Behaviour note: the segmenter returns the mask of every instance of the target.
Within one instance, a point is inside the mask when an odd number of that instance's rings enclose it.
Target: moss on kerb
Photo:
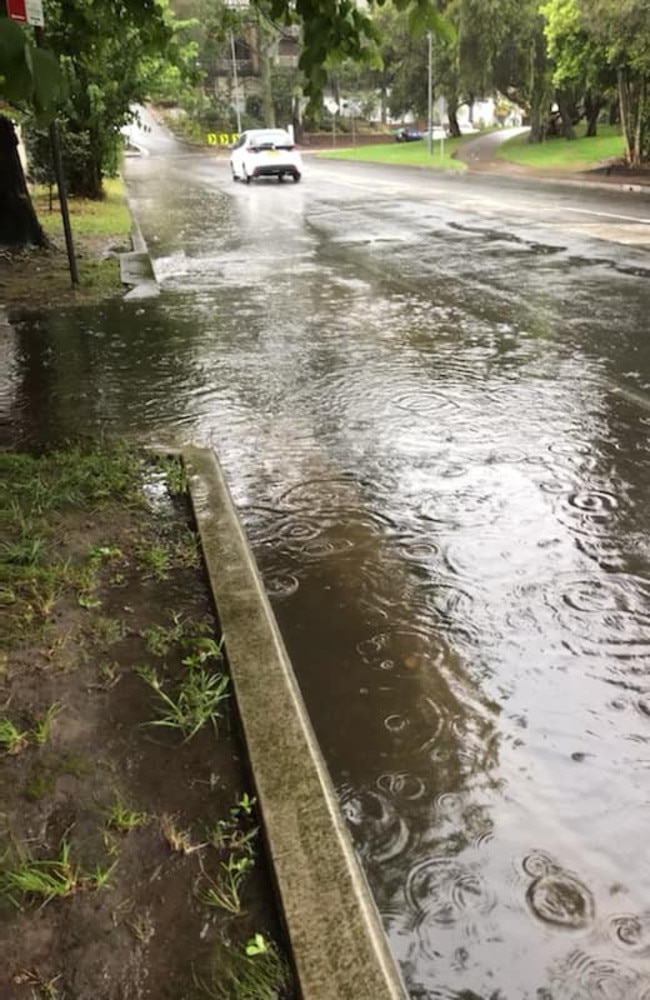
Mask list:
[[[300,985],[304,1000],[395,1000],[407,995],[391,955],[368,886],[354,854],[298,686],[254,560],[213,451],[190,448],[183,453],[190,477],[190,491],[210,581],[225,639],[232,679]]]

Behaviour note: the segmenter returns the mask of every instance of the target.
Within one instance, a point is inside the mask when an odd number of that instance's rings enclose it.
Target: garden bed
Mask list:
[[[0,993],[4,1000],[98,1000],[232,998],[259,1000],[293,997],[293,979],[282,950],[280,926],[260,840],[259,823],[233,696],[186,501],[184,467],[174,459],[150,459],[124,445],[97,449],[74,448],[39,457],[0,452],[0,594],[5,627],[0,666]]]

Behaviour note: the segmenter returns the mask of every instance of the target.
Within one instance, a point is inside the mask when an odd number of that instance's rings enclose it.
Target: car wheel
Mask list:
[[[243,169],[243,180],[245,184],[249,185],[251,181],[251,177],[248,173],[246,168],[244,164]]]
[[[299,172],[295,172],[293,175],[293,179],[294,183],[296,183],[300,182],[301,178],[301,174]]]
[[[235,171],[234,166],[231,165],[232,180],[235,182],[239,179]]]
[[[278,182],[281,183],[284,181],[284,175],[281,173],[279,173],[278,176]]]

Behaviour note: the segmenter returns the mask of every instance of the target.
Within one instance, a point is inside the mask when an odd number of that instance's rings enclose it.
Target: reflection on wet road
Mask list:
[[[16,330],[0,386],[0,411],[7,437],[65,437],[81,416],[85,425],[158,440],[210,442],[218,448],[261,567],[351,831],[413,997],[477,1000],[650,1000],[650,863],[646,847],[650,761],[650,428],[649,257],[622,244],[621,225],[646,230],[644,201],[503,190],[487,181],[426,180],[410,194],[404,172],[392,173],[374,188],[375,169],[314,163],[302,186],[231,185],[225,165],[189,154],[130,163],[128,183],[165,292],[158,302],[57,316]],[[570,201],[591,213],[587,222],[565,210]]]

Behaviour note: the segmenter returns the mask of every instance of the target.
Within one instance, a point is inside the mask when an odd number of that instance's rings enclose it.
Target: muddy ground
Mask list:
[[[288,970],[276,949],[281,933],[262,847],[234,700],[225,680],[227,697],[195,735],[159,724],[167,707],[155,684],[177,703],[189,670],[205,678],[228,672],[217,650],[218,631],[189,514],[181,469],[155,466],[124,450],[106,483],[113,458],[32,459],[0,453],[1,479],[9,488],[3,493],[0,529],[0,576],[3,647],[0,667],[0,867],[0,996],[5,1000],[193,1000],[200,997],[289,997]],[[43,875],[57,884],[52,895],[41,884]],[[237,889],[228,895],[228,865]],[[226,895],[230,909],[215,901]]]

